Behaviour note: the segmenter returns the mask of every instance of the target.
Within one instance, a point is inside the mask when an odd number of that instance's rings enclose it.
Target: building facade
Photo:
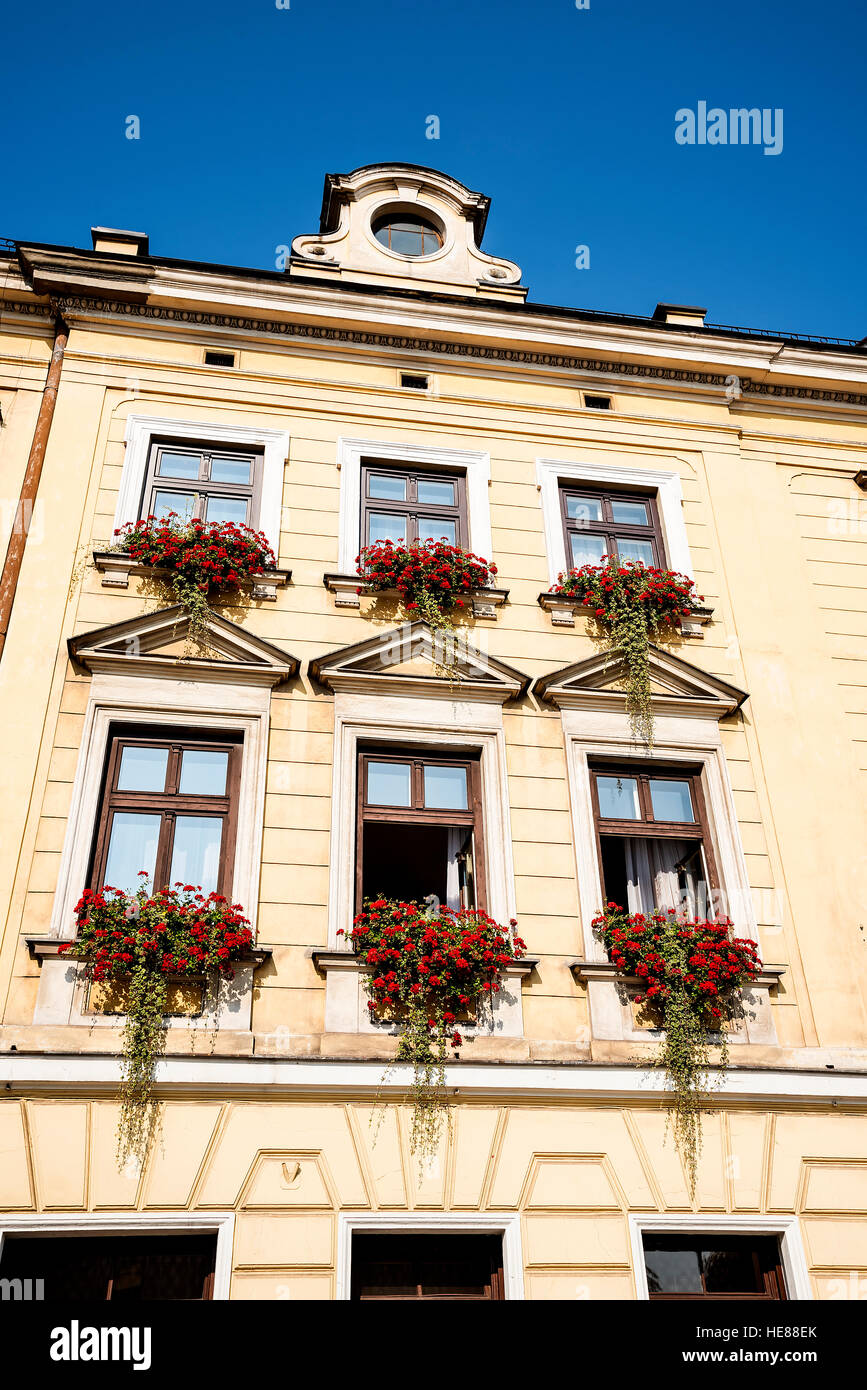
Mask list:
[[[146,236],[95,227],[92,251],[16,242],[1,252],[0,353],[3,591],[0,1020],[0,1276],[87,1268],[108,1288],[147,1262],[163,1296],[184,1296],[190,1277],[216,1298],[327,1299],[389,1294],[602,1300],[737,1291],[792,1299],[863,1297],[867,1279],[867,1043],[864,885],[867,614],[867,346],[709,326],[702,309],[660,304],[649,319],[528,304],[518,264],[481,250],[489,200],[443,174],[410,165],[376,165],[326,179],[320,231],[295,238],[284,270],[271,273],[150,256]],[[148,866],[167,818],[178,849],[184,817],[187,860],[243,904],[256,929],[256,953],[239,970],[231,999],[172,1016],[158,1076],[162,1129],[144,1165],[114,1163],[120,1019],[58,954],[83,888],[133,856]],[[449,896],[469,830],[479,902],[501,923],[516,917],[529,954],[448,1072],[454,1122],[422,1170],[410,1155],[405,1073],[390,1072],[374,1110],[395,1029],[370,1022],[361,975],[343,943],[361,894],[390,881]],[[669,1135],[655,1041],[615,978],[590,922],[614,886],[629,883],[630,907],[664,905],[682,881],[688,851],[741,934],[757,940],[765,967],[730,1038],[731,1068],[710,1101],[695,1199]],[[593,637],[586,612],[549,594],[560,571],[614,549],[693,576],[704,603],[651,659],[657,734],[652,757],[632,742],[616,657]],[[270,538],[280,570],[218,608],[208,658],[189,656],[178,614],[134,565],[108,550],[116,527],[166,508],[252,524]],[[459,621],[461,680],[442,671],[426,624],[359,589],[354,560],[367,538],[442,535],[498,565],[497,587],[477,593]],[[434,828],[402,813],[368,819],[372,767],[470,778],[472,810]],[[682,839],[608,834],[598,789],[606,775],[634,787],[654,779],[687,800]],[[131,747],[157,761],[211,753],[234,771],[192,803],[178,786],[119,801],[118,760]]]

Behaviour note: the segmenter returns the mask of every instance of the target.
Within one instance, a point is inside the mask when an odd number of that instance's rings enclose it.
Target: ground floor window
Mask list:
[[[645,1231],[642,1238],[649,1299],[710,1299],[783,1300],[787,1297],[782,1267],[779,1239],[775,1236],[700,1234],[667,1234]]]
[[[213,1292],[217,1234],[132,1236],[78,1235],[31,1236],[8,1234],[3,1238],[0,1277],[5,1280],[41,1280],[45,1301],[94,1301],[133,1302],[163,1300],[210,1300]]]
[[[449,1234],[443,1235],[414,1234],[354,1234],[352,1238],[352,1270],[351,1299],[367,1301],[402,1300],[430,1300],[475,1301],[504,1299],[503,1264],[503,1241],[500,1235]]]

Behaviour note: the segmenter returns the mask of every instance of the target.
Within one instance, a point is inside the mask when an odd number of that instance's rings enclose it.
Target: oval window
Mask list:
[[[425,219],[402,213],[391,213],[377,219],[373,224],[373,234],[381,244],[392,251],[406,256],[419,257],[430,255],[440,249],[443,243],[441,234],[433,224]]]

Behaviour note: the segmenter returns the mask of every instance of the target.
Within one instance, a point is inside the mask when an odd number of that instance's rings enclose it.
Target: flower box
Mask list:
[[[336,608],[360,610],[362,597],[368,595],[391,600],[396,603],[401,602],[401,596],[397,589],[375,591],[370,582],[356,575],[327,573],[322,577],[325,588],[333,594]],[[465,596],[470,600],[470,615],[477,619],[497,620],[498,611],[508,600],[509,590],[489,587],[481,587],[465,591]]]
[[[556,627],[567,627],[574,628],[576,617],[590,618],[593,614],[593,608],[582,600],[550,591],[538,594],[539,607],[550,613],[552,624]],[[703,629],[712,622],[714,609],[701,605],[693,605],[688,617],[684,617],[680,625],[681,636],[690,639],[701,639],[704,635]]]
[[[120,551],[94,550],[93,555],[94,568],[100,573],[103,588],[128,589],[130,576],[156,578],[164,582],[171,582],[171,572],[168,568],[148,566]],[[278,589],[285,587],[291,580],[292,572],[288,570],[270,569],[253,578],[242,578],[236,586],[240,591],[249,593],[254,600],[276,602]]]

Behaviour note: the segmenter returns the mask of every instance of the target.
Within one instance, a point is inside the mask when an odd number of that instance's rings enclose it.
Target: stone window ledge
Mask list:
[[[583,983],[600,980],[613,980],[624,985],[628,989],[639,989],[643,987],[643,982],[638,976],[623,976],[617,967],[609,961],[591,961],[584,959],[570,961],[570,967],[576,979]],[[752,983],[757,988],[771,988],[778,985],[787,968],[781,965],[765,965]]]
[[[325,1031],[329,1033],[364,1034],[379,1036],[397,1033],[397,1024],[371,1021],[367,994],[363,984],[363,964],[352,951],[313,949],[308,954],[326,980]],[[538,963],[538,958],[526,958],[505,968],[500,992],[492,998],[492,1016],[486,1016],[480,1024],[462,1025],[460,1031],[467,1037],[493,1036],[523,1038],[523,1024],[521,979],[531,974]]]
[[[578,599],[546,591],[538,595],[538,603],[545,611],[549,612],[553,626],[574,627],[576,615],[590,616],[592,611],[590,607]],[[684,637],[694,639],[703,637],[702,629],[712,621],[714,609],[702,606],[696,606],[692,608],[688,619],[684,619],[681,625],[681,632]]]
[[[324,587],[334,595],[335,607],[359,609],[361,605],[361,595],[373,593],[369,582],[356,575],[326,573],[323,577]],[[473,618],[496,620],[499,609],[508,601],[509,591],[495,588],[477,588],[465,591],[461,596],[470,600]],[[399,595],[397,590],[380,591],[380,596],[398,600]]]
[[[66,945],[75,938],[60,939],[26,935],[25,939],[31,958],[37,960],[60,959],[69,964],[77,964],[74,958],[60,955],[60,947]],[[272,956],[272,948],[262,947],[254,947],[237,960],[237,964],[258,968],[267,962]]]
[[[118,589],[128,589],[130,576],[151,576],[165,581],[171,578],[171,569],[144,565],[123,552],[93,551],[93,564],[102,577],[101,582],[103,587]],[[277,598],[277,590],[286,586],[291,581],[291,571],[275,569],[266,571],[260,576],[242,579],[237,587],[243,591],[250,591],[253,599],[275,602]]]

